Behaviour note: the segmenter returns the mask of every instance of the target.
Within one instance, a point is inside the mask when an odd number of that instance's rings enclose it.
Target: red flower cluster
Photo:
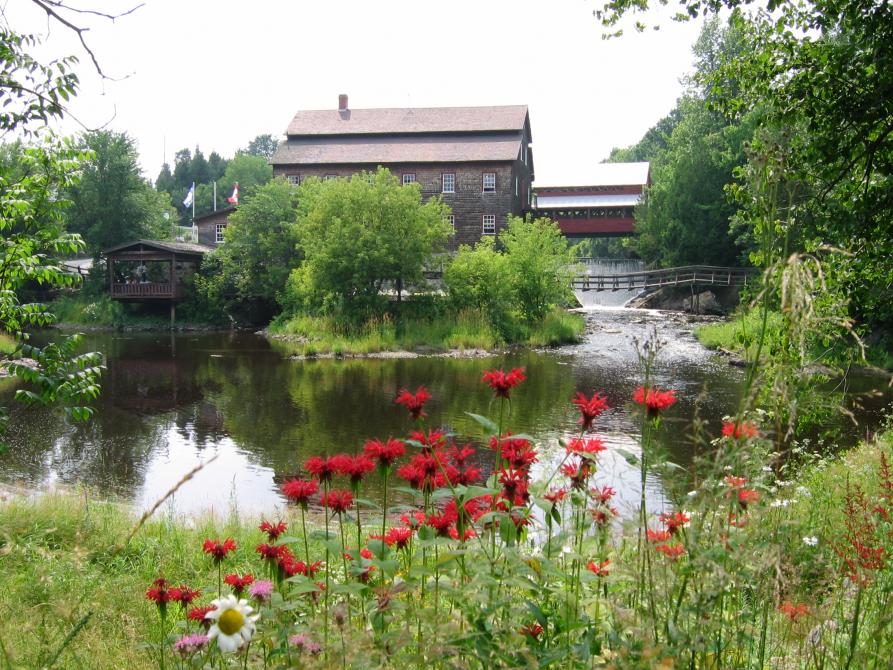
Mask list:
[[[331,490],[321,495],[320,500],[323,507],[330,509],[339,514],[349,510],[353,503],[353,497],[350,491],[344,490]]]
[[[415,394],[410,393],[407,389],[400,390],[395,400],[396,404],[405,406],[413,420],[417,420],[427,415],[423,410],[425,403],[433,397],[424,386],[419,386]]]
[[[336,462],[334,462],[332,457],[323,457],[315,456],[306,460],[303,467],[308,473],[320,482],[330,482],[336,472]]]
[[[744,488],[737,489],[737,497],[739,505],[742,509],[746,509],[749,504],[752,504],[757,502],[759,498],[759,494],[756,490]]]
[[[430,430],[426,433],[419,431],[413,431],[409,434],[411,440],[418,443],[425,450],[435,450],[440,449],[446,446],[446,437],[443,431],[439,430]]]
[[[587,459],[580,459],[580,462],[570,462],[563,464],[560,468],[560,472],[570,479],[570,483],[572,488],[580,491],[585,490],[588,480],[594,473],[592,462]]]
[[[586,565],[587,569],[597,576],[602,577],[607,577],[610,573],[609,569],[610,561],[609,559],[598,563],[591,561]]]
[[[590,458],[595,458],[597,454],[607,450],[607,448],[602,440],[595,438],[585,439],[574,438],[569,441],[566,447],[567,454],[578,454]]]
[[[241,576],[235,573],[227,574],[224,578],[225,583],[232,587],[233,593],[237,596],[241,596],[244,590],[254,582],[254,577],[250,574],[246,574]]]
[[[747,483],[747,478],[729,475],[723,478],[724,483],[731,488],[739,488],[743,487]]]
[[[578,392],[576,398],[571,401],[581,411],[581,416],[580,423],[584,431],[589,430],[593,422],[604,410],[608,408],[606,397],[604,395],[594,394],[591,398],[587,398],[582,392]]]
[[[203,545],[203,552],[213,557],[215,563],[221,562],[231,552],[235,551],[237,547],[235,541],[228,537],[225,541],[206,539]]]
[[[394,461],[401,457],[405,454],[405,447],[402,441],[390,438],[385,443],[378,440],[370,440],[365,443],[364,448],[364,454],[369,457],[378,461],[379,466],[385,468],[390,467]]]
[[[169,601],[180,603],[184,608],[188,607],[191,603],[201,595],[201,591],[192,589],[184,585],[183,585],[169,589],[168,593]]]
[[[490,438],[489,445],[491,449],[499,449],[501,462],[510,467],[521,470],[528,470],[530,466],[538,460],[537,453],[533,446],[527,439],[512,437],[512,433],[508,432],[503,435],[498,441],[495,437]]]
[[[345,454],[338,454],[329,459],[337,474],[349,478],[351,487],[355,489],[358,487],[365,475],[375,469],[375,463],[368,455],[362,454],[353,456]]]
[[[723,436],[732,437],[735,439],[749,439],[758,436],[758,429],[754,424],[747,422],[742,422],[738,424],[731,422],[723,422],[722,432]]]
[[[201,624],[207,629],[210,625],[210,620],[206,619],[206,615],[210,612],[216,609],[214,606],[208,605],[210,606],[201,606],[190,609],[187,614],[187,619]]]
[[[844,563],[844,573],[852,582],[864,587],[871,581],[873,573],[884,570],[887,564],[887,553],[885,547],[885,537],[889,532],[889,525],[885,518],[889,516],[888,508],[891,476],[886,457],[882,455],[880,471],[881,487],[881,504],[874,505],[859,486],[847,487],[847,493],[844,500],[844,516],[845,530],[842,540],[834,543],[835,551]]]
[[[510,390],[525,380],[524,368],[514,368],[508,373],[496,369],[483,373],[482,381],[488,383],[490,387],[494,392],[495,397],[510,398]]]
[[[538,622],[533,624],[529,624],[524,626],[519,629],[519,633],[530,637],[537,641],[544,630],[542,626]]]
[[[426,518],[424,512],[418,510],[411,513],[402,514],[400,518],[401,523],[413,530],[424,524]]]
[[[685,549],[683,545],[679,543],[675,543],[673,544],[661,544],[656,546],[655,550],[663,554],[672,560],[676,560],[685,553]]]
[[[802,603],[796,605],[789,601],[785,601],[779,605],[778,610],[793,622],[797,621],[801,618],[809,614],[809,608],[806,604]]]
[[[168,585],[164,578],[158,578],[152,582],[152,584],[147,590],[145,594],[147,599],[156,603],[160,609],[164,609],[167,603],[171,600]]]
[[[406,549],[410,542],[413,534],[412,529],[407,527],[398,527],[389,529],[385,535],[381,538],[387,546],[392,547],[396,546],[398,550]]]
[[[636,389],[633,395],[633,401],[646,407],[648,417],[658,417],[661,411],[667,409],[676,403],[675,390],[670,390],[662,391],[656,388],[646,388],[641,386]]]
[[[560,489],[553,490],[545,494],[544,497],[547,501],[551,502],[553,505],[565,499],[567,493],[567,489],[559,488]]]
[[[690,517],[682,512],[676,512],[674,513],[665,513],[660,515],[660,520],[665,526],[670,535],[676,535],[683,526],[690,521]]]
[[[590,493],[597,502],[602,504],[606,504],[616,495],[616,491],[612,486],[605,485],[600,488],[596,487],[590,489]]]
[[[283,533],[287,531],[287,526],[284,522],[280,522],[273,524],[270,522],[265,520],[259,525],[259,530],[267,534],[270,542],[275,542]]]
[[[660,543],[669,541],[673,535],[667,530],[658,530],[646,529],[646,536],[648,541],[654,543]]]
[[[287,481],[283,484],[281,489],[283,494],[291,501],[299,505],[306,510],[311,497],[318,492],[318,483],[313,480],[292,479]]]

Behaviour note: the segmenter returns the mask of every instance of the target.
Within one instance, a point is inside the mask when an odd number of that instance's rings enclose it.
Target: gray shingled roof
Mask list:
[[[165,251],[191,253],[199,253],[201,254],[213,251],[213,248],[205,245],[194,243],[165,241],[145,240],[141,239],[125,243],[105,250],[101,253],[106,254],[124,250],[129,247],[140,245],[159,249]]]
[[[518,157],[521,146],[521,133],[514,135],[494,134],[458,137],[441,136],[427,137],[412,136],[406,137],[380,137],[293,139],[281,143],[271,161],[274,166],[302,164],[367,164],[467,162],[512,161]]]
[[[289,136],[314,135],[418,133],[467,132],[520,131],[524,126],[528,110],[526,105],[511,106],[418,108],[351,109],[343,112],[336,110],[321,110],[297,111],[286,132]]]

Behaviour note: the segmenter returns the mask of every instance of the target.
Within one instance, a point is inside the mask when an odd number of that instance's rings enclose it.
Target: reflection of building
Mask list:
[[[564,234],[571,237],[620,236],[634,234],[634,211],[641,198],[645,187],[650,184],[649,162],[631,163],[608,163],[596,165],[594,170],[584,179],[575,180],[576,185],[536,185],[534,189],[535,197],[535,212],[537,216],[546,216],[556,221]]]
[[[211,247],[224,243],[224,232],[228,224],[230,215],[235,211],[236,207],[228,207],[194,218],[194,224],[197,230],[199,243]]]
[[[386,167],[405,184],[418,183],[424,197],[440,196],[452,210],[451,218],[455,233],[450,245],[473,244],[484,236],[496,235],[505,225],[507,215],[519,215],[530,207],[531,183],[534,175],[530,123],[526,106],[425,108],[348,109],[347,95],[340,95],[338,109],[297,112],[288,127],[286,141],[282,142],[271,160],[275,175],[285,176],[291,183],[297,184],[307,177],[333,178]]]

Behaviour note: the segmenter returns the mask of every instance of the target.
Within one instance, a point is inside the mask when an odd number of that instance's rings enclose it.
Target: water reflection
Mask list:
[[[219,459],[181,489],[173,502],[179,512],[213,509],[224,513],[235,499],[241,512],[269,512],[282,502],[276,489],[309,455],[358,450],[367,437],[404,436],[411,427],[405,412],[392,403],[398,389],[426,385],[435,396],[428,408],[430,425],[442,425],[461,435],[476,435],[478,426],[464,413],[496,413],[488,390],[480,381],[482,371],[494,366],[525,366],[528,379],[514,394],[507,423],[513,431],[532,434],[543,444],[543,470],[554,466],[562,458],[557,438],[575,434],[577,415],[569,401],[576,391],[604,391],[611,407],[597,421],[596,428],[609,446],[636,449],[637,425],[626,403],[640,379],[632,337],[642,338],[655,325],[666,341],[657,372],[657,384],[677,388],[681,400],[664,422],[661,438],[673,461],[685,466],[693,450],[688,435],[696,410],[717,429],[720,417],[735,410],[742,373],[705,353],[677,317],[655,312],[602,311],[589,313],[590,330],[586,343],[550,352],[512,352],[489,359],[322,360],[289,361],[279,347],[251,334],[90,334],[87,346],[107,353],[108,362],[96,418],[90,426],[70,427],[56,410],[18,408],[13,412],[9,437],[11,449],[0,458],[0,479],[30,486],[83,482],[103,494],[120,496],[144,506],[152,503],[192,467],[216,454]],[[639,496],[638,475],[614,450],[604,458],[598,482],[618,488],[621,511],[634,508]],[[661,482],[652,479],[648,494],[660,498]],[[0,402],[8,402],[12,389],[0,390]]]

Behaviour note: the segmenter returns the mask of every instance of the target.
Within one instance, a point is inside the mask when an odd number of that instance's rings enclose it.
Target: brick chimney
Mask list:
[[[338,112],[344,112],[348,110],[348,94],[340,94],[338,98]]]

